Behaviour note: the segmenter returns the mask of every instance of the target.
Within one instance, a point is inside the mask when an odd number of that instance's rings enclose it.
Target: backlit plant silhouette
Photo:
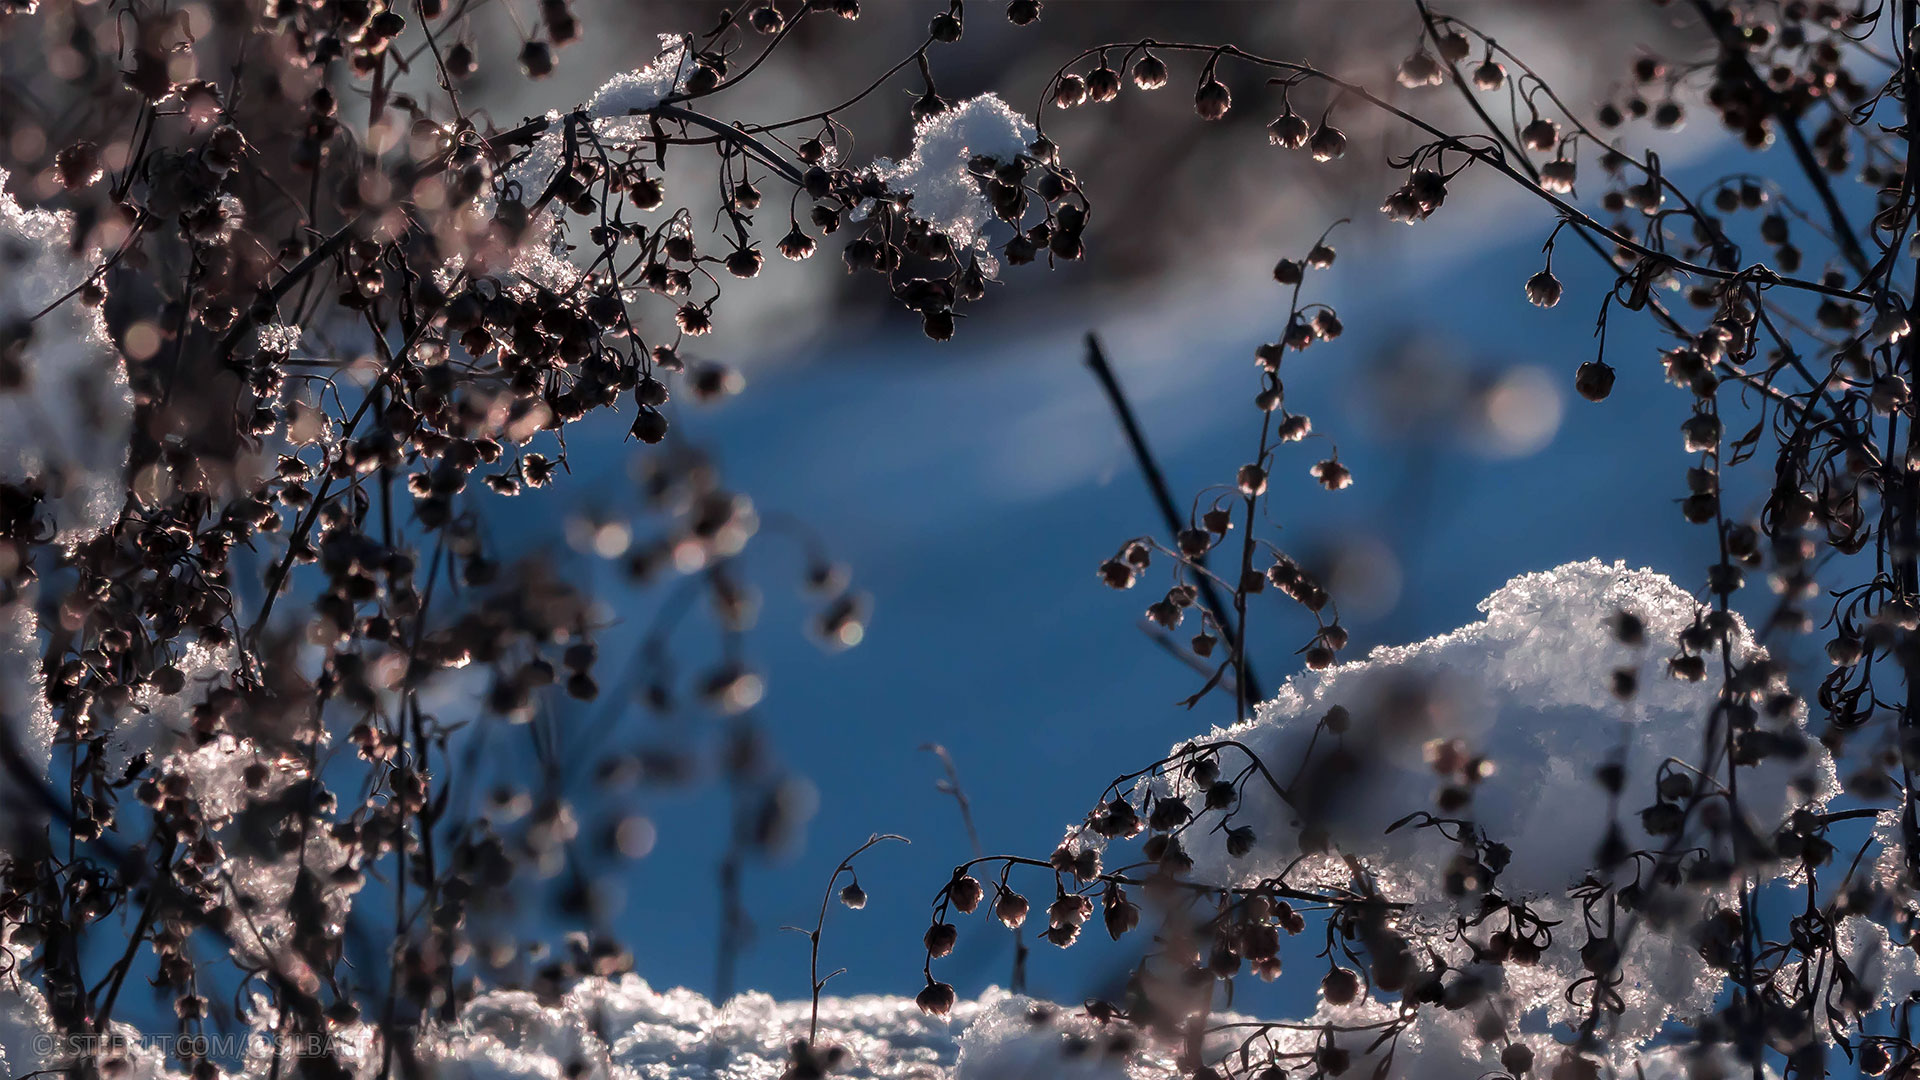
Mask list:
[[[1190,1077],[1920,1073],[1909,1013],[1919,987],[1920,821],[1911,766],[1920,746],[1920,438],[1916,433],[1915,3],[1673,2],[1674,53],[1593,58],[1620,70],[1610,101],[1571,102],[1487,27],[1415,2],[1399,70],[1339,76],[1268,43],[1116,40],[1066,58],[1027,113],[1001,96],[942,97],[935,62],[982,16],[1035,23],[1041,3],[936,7],[918,46],[877,63],[863,92],[750,122],[769,58],[811,26],[859,36],[858,0],[759,0],[720,10],[584,100],[508,124],[470,109],[461,87],[504,50],[536,81],[589,29],[565,0],[541,0],[508,44],[487,37],[483,0],[238,0],[180,9],[144,0],[0,0],[8,67],[0,107],[0,681],[7,828],[0,882],[0,1059],[14,1075],[724,1075],[1174,1075]],[[1191,94],[1199,125],[1251,108],[1274,118],[1245,154],[1290,154],[1339,170],[1360,156],[1340,125],[1361,116],[1392,145],[1377,213],[1420,230],[1466,185],[1505,185],[1533,201],[1501,226],[1538,232],[1542,269],[1512,287],[1534,305],[1593,304],[1597,350],[1565,376],[1603,409],[1619,364],[1660,365],[1684,409],[1671,476],[1676,527],[1710,530],[1718,556],[1685,583],[1594,561],[1515,578],[1461,631],[1354,661],[1336,596],[1282,543],[1271,477],[1297,468],[1334,493],[1362,483],[1282,381],[1297,353],[1339,350],[1344,326],[1317,286],[1368,258],[1333,227],[1272,270],[1286,309],[1252,359],[1248,455],[1167,522],[1088,562],[1204,673],[1187,707],[1233,722],[1105,785],[1052,853],[974,856],[936,886],[913,1000],[833,1000],[818,969],[831,901],[866,906],[851,855],[834,869],[809,936],[811,1001],[741,1015],[639,983],[617,935],[578,935],[562,957],[515,947],[515,895],[544,881],[570,912],[592,912],[607,863],[652,846],[625,800],[639,788],[718,776],[735,794],[721,981],[730,985],[740,859],[782,845],[804,818],[805,792],[768,756],[755,710],[766,689],[745,648],[756,602],[739,569],[763,529],[798,536],[824,645],[858,644],[868,602],[803,523],[763,517],[676,421],[680,406],[744,388],[699,342],[746,304],[769,257],[845,267],[945,342],[999,281],[1085,258],[1101,174],[1070,171],[1044,122],[1057,109],[1120,108],[1144,92]],[[564,571],[490,538],[478,502],[571,482],[570,424],[607,409],[632,418],[636,503],[569,523],[576,549],[662,591],[660,616],[631,660],[599,654],[609,615]],[[935,967],[989,918],[1068,948],[1096,914],[1112,939],[1140,943],[1124,993],[1074,1006],[962,998]],[[602,709],[603,685],[667,714],[689,697],[724,721],[713,740],[646,756],[565,745],[565,720]],[[1750,164],[1690,191],[1636,143],[1693,115],[1718,121],[1755,151]],[[858,158],[848,113],[879,90],[907,87],[913,149],[898,161]],[[1247,976],[1317,987],[1315,1008],[1279,1019],[1236,1012]],[[171,1008],[178,1037],[157,1051],[120,1024],[141,981]],[[1273,694],[1251,662],[1269,628],[1306,669]],[[1617,319],[1648,319],[1667,339],[1658,357],[1608,351]],[[485,733],[528,724],[534,761],[492,768]],[[1095,341],[1093,360],[1156,487],[1159,472]],[[720,662],[683,675],[677,643],[708,625]],[[1554,266],[1588,259],[1612,284],[1593,297],[1562,285]],[[971,1025],[958,1059],[918,1057],[952,1017]],[[1832,664],[1810,680],[1785,660],[1811,636]],[[219,1061],[212,1034],[270,1035]]]

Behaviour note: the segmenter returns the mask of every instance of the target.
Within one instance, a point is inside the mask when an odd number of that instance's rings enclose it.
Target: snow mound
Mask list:
[[[1452,971],[1480,981],[1510,1020],[1579,1025],[1591,1016],[1593,988],[1580,952],[1592,937],[1615,934],[1622,953],[1619,1009],[1605,1027],[1628,1056],[1653,1040],[1667,1021],[1708,1011],[1724,980],[1705,960],[1695,930],[1734,893],[1723,876],[1660,892],[1650,911],[1621,914],[1618,927],[1595,922],[1574,889],[1625,888],[1647,862],[1633,859],[1602,869],[1599,853],[1611,828],[1632,851],[1699,851],[1733,865],[1727,829],[1709,830],[1710,810],[1690,814],[1677,830],[1650,834],[1640,814],[1676,776],[1700,785],[1699,768],[1725,775],[1719,701],[1724,659],[1737,671],[1766,657],[1737,618],[1727,631],[1730,659],[1698,629],[1708,610],[1660,573],[1590,560],[1516,578],[1479,605],[1484,620],[1409,646],[1377,649],[1364,660],[1295,676],[1248,722],[1215,731],[1193,745],[1236,743],[1264,765],[1225,811],[1202,811],[1197,782],[1177,770],[1150,785],[1154,798],[1185,797],[1198,816],[1181,835],[1197,882],[1229,887],[1277,879],[1295,887],[1345,887],[1362,875],[1387,899],[1407,905],[1398,929]],[[1788,700],[1778,676],[1750,689],[1753,723],[1776,752],[1740,772],[1739,793],[1753,835],[1768,837],[1797,807],[1817,807],[1837,791],[1832,764],[1818,744],[1804,737],[1804,707],[1768,710],[1766,703]],[[1558,926],[1533,962],[1487,963],[1478,952],[1505,917],[1460,933],[1462,916],[1480,925],[1481,892],[1489,887]],[[1498,1046],[1473,1037],[1474,1008],[1427,1012],[1403,1041],[1463,1057],[1471,1075],[1497,1067]],[[1707,673],[1696,681],[1669,672],[1685,634]],[[1595,776],[1606,763],[1621,767],[1624,779],[1617,801]],[[1226,826],[1253,830],[1252,849],[1230,855]],[[1229,779],[1246,764],[1245,753],[1224,747],[1217,759]],[[1353,1010],[1323,1006],[1308,1023],[1351,1022]],[[1614,691],[1622,672],[1637,683],[1629,696]],[[1444,810],[1444,789],[1471,799]]]
[[[617,979],[587,978],[554,1001],[523,991],[489,991],[468,1004],[453,1023],[416,1032],[418,1059],[440,1080],[785,1080],[792,1075],[792,1044],[806,1035],[810,1006],[807,1001],[776,1002],[762,994],[747,993],[719,1006],[689,989],[658,991],[630,973]],[[1139,1048],[1115,1029],[1054,1006],[990,988],[978,999],[958,1002],[949,1020],[924,1016],[909,998],[892,996],[826,997],[820,1001],[818,1049],[833,1056],[829,1075],[837,1080],[1184,1080],[1188,1075],[1165,1049]],[[1349,1075],[1366,1076],[1391,1057],[1391,1075],[1437,1080],[1481,1080],[1489,1072],[1461,1051],[1459,1038],[1443,1032],[1370,1047],[1357,1042]],[[40,992],[26,985],[17,993],[0,990],[0,1063],[17,1074],[71,1063],[45,1051],[58,1045]],[[1673,1080],[1704,1075],[1748,1075],[1722,1051],[1667,1047],[1638,1058],[1646,1080]],[[330,1042],[336,1059],[355,1080],[380,1077],[384,1060],[375,1026],[358,1021],[333,1030]],[[273,1007],[256,997],[246,1059],[228,1077],[266,1076],[274,1071]],[[128,1043],[127,1077],[181,1080],[133,1028],[117,1023],[114,1031]],[[1238,1014],[1221,1013],[1203,1055],[1209,1062],[1236,1058]],[[1275,1047],[1295,1054],[1313,1048],[1315,1031],[1276,1032]]]
[[[417,1032],[416,1052],[439,1080],[556,1080],[576,1076],[621,1080],[782,1080],[793,1061],[792,1044],[807,1035],[811,1005],[806,1001],[776,1002],[763,994],[747,992],[720,1006],[687,989],[657,991],[630,973],[617,979],[587,978],[552,1001],[518,989],[489,991],[467,1004],[453,1023]],[[950,1018],[927,1017],[907,996],[826,997],[819,1005],[819,1050],[836,1052],[829,1075],[840,1080],[1170,1080],[1179,1074],[1164,1056],[1132,1052],[1130,1044],[1114,1042],[1090,1021],[991,987],[978,999],[958,1003]],[[40,1050],[54,1044],[43,998],[28,984],[16,994],[0,992],[0,1062],[16,1073],[61,1064]],[[331,1040],[336,1058],[356,1080],[373,1080],[383,1069],[376,1026],[359,1021],[336,1029]],[[248,1057],[231,1076],[264,1076],[273,1070],[273,1008],[264,999],[255,999],[254,1028],[245,1039]],[[172,1080],[179,1075],[148,1059],[137,1074]],[[138,1048],[140,1034],[122,1026],[119,1032]]]
[[[1466,755],[1486,758],[1492,773],[1474,785],[1471,806],[1460,813],[1512,852],[1499,881],[1505,895],[1557,895],[1586,876],[1610,824],[1619,823],[1629,848],[1659,849],[1664,843],[1646,832],[1637,811],[1653,801],[1655,777],[1668,759],[1699,764],[1718,693],[1719,651],[1705,652],[1709,677],[1696,683],[1667,673],[1677,638],[1705,612],[1692,596],[1661,574],[1590,560],[1516,578],[1479,605],[1485,620],[1409,646],[1376,648],[1365,660],[1295,676],[1245,724],[1218,730],[1206,742],[1230,739],[1249,747],[1284,781],[1300,772],[1290,807],[1270,787],[1249,784],[1234,823],[1253,826],[1259,842],[1246,858],[1229,858],[1221,835],[1191,839],[1199,878],[1246,881],[1277,873],[1300,855],[1299,832],[1304,817],[1323,827],[1341,852],[1369,860],[1389,886],[1411,898],[1435,895],[1452,849],[1416,826],[1388,829],[1409,814],[1433,810],[1441,781],[1432,759],[1438,744],[1456,740]],[[1741,774],[1741,801],[1770,827],[1793,806],[1834,794],[1833,768],[1816,744],[1806,743],[1797,757],[1777,756]],[[1625,766],[1621,809],[1612,810],[1594,771],[1608,761]],[[1736,618],[1733,639],[1736,664],[1765,656]],[[1335,706],[1346,709],[1349,728],[1338,740],[1314,730]],[[1643,624],[1643,644],[1623,643],[1613,624],[1623,611]],[[1616,671],[1632,672],[1638,689],[1624,700],[1611,689]],[[1804,712],[1775,725],[1794,734],[1803,730]]]

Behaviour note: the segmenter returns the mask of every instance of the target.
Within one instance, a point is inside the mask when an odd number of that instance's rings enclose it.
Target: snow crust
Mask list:
[[[571,1076],[602,1080],[779,1080],[792,1062],[791,1045],[808,1034],[809,1001],[778,1002],[758,992],[743,994],[720,1006],[687,989],[657,991],[631,973],[616,979],[586,978],[556,1000],[544,1000],[527,991],[491,991],[470,1002],[451,1025],[421,1031],[416,1050],[440,1080],[559,1080]],[[1176,1076],[1169,1058],[1115,1043],[1085,1020],[994,988],[956,1006],[950,1018],[928,1017],[907,996],[827,997],[820,1004],[819,1050],[838,1048],[844,1055],[829,1075],[846,1080],[1090,1080]],[[51,1031],[43,997],[29,985],[14,994],[0,992],[0,1062],[15,1075],[50,1063],[34,1050]],[[358,1021],[333,1032],[335,1054],[357,1080],[378,1077],[382,1064],[376,1028]],[[272,1068],[272,1006],[257,999],[247,1057],[230,1077],[268,1075]],[[176,1080],[150,1052],[131,1064],[134,1076]],[[122,1032],[138,1045],[139,1033],[123,1027]]]
[[[1367,659],[1293,677],[1246,724],[1217,729],[1202,742],[1229,739],[1242,743],[1286,778],[1301,760],[1325,761],[1335,742],[1323,734],[1309,757],[1315,726],[1336,705],[1349,712],[1344,758],[1359,762],[1309,810],[1343,852],[1367,859],[1390,888],[1414,899],[1436,896],[1451,848],[1420,828],[1387,829],[1409,813],[1432,810],[1439,779],[1430,758],[1434,741],[1457,740],[1468,753],[1489,759],[1493,773],[1475,786],[1468,818],[1513,852],[1500,878],[1503,893],[1535,897],[1560,893],[1587,875],[1608,826],[1618,822],[1630,847],[1659,849],[1664,844],[1646,832],[1636,811],[1653,801],[1653,781],[1662,761],[1699,762],[1719,680],[1692,682],[1667,674],[1676,639],[1704,610],[1689,593],[1659,573],[1589,560],[1515,578],[1479,605],[1485,620],[1411,645],[1376,648]],[[1189,847],[1201,879],[1248,880],[1276,873],[1299,856],[1299,813],[1266,786],[1250,784],[1234,824],[1251,824],[1260,840],[1246,858],[1230,859],[1220,836],[1194,836]],[[1771,760],[1742,774],[1741,800],[1764,820],[1837,792],[1832,766],[1815,744],[1798,761]],[[1612,809],[1594,771],[1607,761],[1625,764],[1626,793],[1619,811]],[[1644,645],[1623,644],[1610,624],[1623,611],[1644,622]],[[1740,662],[1765,654],[1737,622],[1733,648]],[[1623,701],[1610,689],[1613,673],[1624,669],[1638,676],[1637,692]],[[1803,708],[1784,727],[1804,730]],[[1706,655],[1710,672],[1720,669],[1717,648]]]
[[[1690,594],[1659,573],[1591,560],[1515,578],[1480,605],[1484,620],[1412,645],[1376,649],[1364,660],[1295,676],[1245,724],[1215,730],[1198,743],[1238,742],[1290,787],[1291,805],[1264,782],[1249,783],[1228,824],[1255,830],[1253,850],[1234,859],[1209,812],[1182,835],[1198,882],[1240,886],[1283,876],[1290,885],[1345,886],[1353,881],[1352,857],[1388,899],[1409,904],[1401,929],[1416,945],[1491,986],[1512,1026],[1577,1025],[1588,1016],[1587,994],[1570,1003],[1566,989],[1586,975],[1579,952],[1594,928],[1569,889],[1591,880],[1622,886],[1633,879],[1632,863],[1612,875],[1595,867],[1607,828],[1617,822],[1630,849],[1663,850],[1670,840],[1648,835],[1637,812],[1651,803],[1662,762],[1701,762],[1711,756],[1703,743],[1720,685],[1718,651],[1707,653],[1708,678],[1694,683],[1667,674],[1676,639],[1705,611]],[[1497,879],[1501,894],[1560,924],[1537,965],[1478,963],[1457,920],[1475,915],[1479,897],[1455,898],[1442,887],[1461,845],[1415,816],[1436,811],[1434,749],[1450,745],[1492,765],[1457,816],[1512,851]],[[1662,918],[1638,920],[1624,941],[1622,1012],[1607,1029],[1623,1063],[1650,1044],[1668,1021],[1708,1012],[1724,978],[1704,961],[1691,931],[1700,918],[1733,894],[1723,886],[1676,890]],[[1740,797],[1763,836],[1796,807],[1818,806],[1837,792],[1833,766],[1815,741],[1805,740],[1803,756],[1741,770]],[[1423,1075],[1477,1076],[1498,1068],[1499,1045],[1472,1036],[1477,1009],[1429,1010],[1402,1038],[1396,1068],[1417,1053]],[[1304,1024],[1380,1022],[1392,1015],[1375,1002],[1339,1008],[1323,1004]],[[1625,788],[1616,808],[1594,776],[1607,761],[1625,766]],[[1310,822],[1325,831],[1339,855],[1301,854],[1301,828]],[[1624,611],[1644,625],[1644,643],[1624,643],[1614,627]],[[1732,648],[1741,663],[1764,654],[1738,623]],[[1638,693],[1623,701],[1611,689],[1615,671],[1637,673]],[[1344,736],[1315,730],[1336,705],[1350,717]],[[1679,845],[1721,847],[1694,818]],[[1197,797],[1192,781],[1162,778],[1154,793]],[[1804,727],[1804,709],[1781,721],[1760,720],[1793,736]],[[1542,1056],[1559,1053],[1547,1036],[1526,1035]],[[1219,759],[1228,776],[1246,760],[1228,750]]]

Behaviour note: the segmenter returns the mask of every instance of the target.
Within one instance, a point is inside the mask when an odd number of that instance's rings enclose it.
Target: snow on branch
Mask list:
[[[687,55],[685,39],[680,35],[661,34],[659,38],[660,52],[652,62],[638,69],[616,75],[601,86],[585,105],[588,116],[595,120],[623,117],[655,108],[670,94],[682,89],[691,66]]]
[[[1014,165],[1039,137],[1031,123],[991,92],[962,102],[917,123],[912,154],[897,163],[884,158],[875,162],[875,173],[893,192],[911,195],[908,213],[949,237],[956,248],[986,250],[985,225],[997,215],[984,193],[974,162],[979,158],[996,165]]]

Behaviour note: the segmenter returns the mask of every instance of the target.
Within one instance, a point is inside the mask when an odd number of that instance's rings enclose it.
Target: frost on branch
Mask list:
[[[44,501],[61,543],[84,539],[105,529],[116,515],[125,493],[122,479],[133,411],[123,364],[107,332],[100,305],[70,298],[50,311],[45,310],[84,282],[93,268],[85,256],[70,251],[71,214],[21,208],[8,191],[9,173],[0,169],[0,485],[13,486]]]
[[[987,94],[957,104],[916,124],[913,153],[898,163],[883,158],[875,162],[875,173],[895,194],[911,194],[908,213],[949,237],[956,248],[984,250],[987,242],[982,229],[996,216],[973,165],[981,157],[996,165],[1010,165],[1026,154],[1039,135],[1030,123],[995,94]]]

